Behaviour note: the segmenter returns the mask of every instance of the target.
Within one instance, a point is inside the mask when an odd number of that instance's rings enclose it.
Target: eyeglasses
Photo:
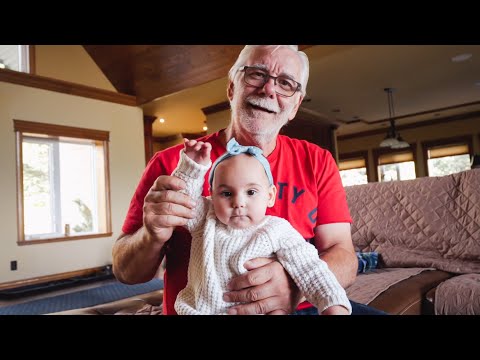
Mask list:
[[[277,77],[269,75],[267,71],[256,67],[244,66],[238,70],[244,71],[244,80],[246,84],[253,86],[257,88],[262,88],[268,81],[271,77],[274,81],[275,87],[275,92],[279,95],[286,97],[290,97],[294,95],[297,91],[301,89],[301,84],[294,80],[286,76],[281,75]]]

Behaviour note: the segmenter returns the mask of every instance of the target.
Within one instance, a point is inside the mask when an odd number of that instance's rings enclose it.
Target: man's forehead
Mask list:
[[[269,71],[282,72],[295,75],[294,74],[300,71],[301,67],[301,59],[295,54],[293,50],[283,47],[277,47],[273,46],[271,47],[258,47],[253,50],[247,61],[249,65],[260,65]]]

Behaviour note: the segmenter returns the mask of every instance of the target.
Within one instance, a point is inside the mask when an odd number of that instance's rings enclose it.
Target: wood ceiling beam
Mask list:
[[[137,96],[137,105],[142,105],[160,97],[203,84],[226,76],[230,68],[237,58],[244,45],[84,45],[85,49],[109,80],[118,92]],[[299,45],[301,51],[313,45]]]

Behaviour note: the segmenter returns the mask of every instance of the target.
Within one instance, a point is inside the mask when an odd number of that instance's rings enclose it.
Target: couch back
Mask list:
[[[438,269],[455,273],[480,273],[480,168],[442,177],[426,177],[413,180],[369,184],[346,187],[347,199],[353,221],[352,230],[352,238],[357,251],[378,251],[380,256],[380,265],[384,267],[434,267]]]

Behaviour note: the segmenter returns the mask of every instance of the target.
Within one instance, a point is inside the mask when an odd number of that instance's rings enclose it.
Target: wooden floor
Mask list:
[[[112,283],[117,281],[114,279],[107,279],[109,280],[104,280],[82,285],[74,286],[58,290],[45,292],[46,293],[38,293],[34,295],[22,297],[11,299],[0,299],[0,307],[11,305],[18,304],[34,300],[42,299],[63,294],[66,294],[97,287],[107,284]]]

